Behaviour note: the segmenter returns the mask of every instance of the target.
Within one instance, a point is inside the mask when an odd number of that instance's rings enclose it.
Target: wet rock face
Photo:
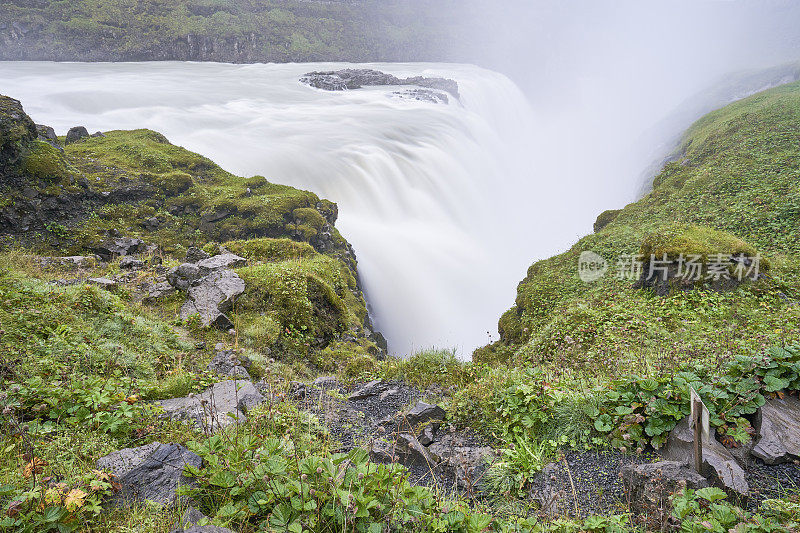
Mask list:
[[[703,441],[702,449],[703,465],[703,473],[716,481],[726,490],[744,496],[748,495],[749,487],[744,470],[730,451],[717,441],[712,431],[711,439]],[[694,433],[690,426],[689,417],[680,421],[670,434],[668,441],[661,454],[666,460],[683,463],[688,467],[693,460],[694,454]]]
[[[98,469],[111,473],[121,485],[121,490],[113,497],[112,505],[126,507],[137,502],[151,501],[163,506],[172,507],[178,503],[177,489],[181,486],[189,485],[193,482],[182,474],[186,465],[201,468],[202,459],[182,446],[175,444],[163,444],[155,442],[148,445],[136,448],[128,448],[114,452],[98,460]]]
[[[233,327],[233,323],[224,313],[231,309],[236,298],[245,292],[245,283],[237,274],[228,270],[214,272],[203,278],[188,290],[188,299],[181,309],[181,319],[185,321],[195,314],[199,315],[201,322],[204,326],[213,326],[222,329],[228,329]]]
[[[0,169],[17,163],[26,152],[28,146],[38,135],[35,123],[24,111],[20,102],[14,99],[0,95]]]
[[[671,508],[669,500],[671,495],[685,488],[696,489],[708,487],[708,481],[701,475],[690,468],[683,462],[671,461],[664,461],[656,463],[623,466],[620,472],[633,512],[663,519],[669,514]]]
[[[165,400],[158,402],[164,411],[164,416],[168,418],[186,421],[198,428],[214,431],[232,424],[245,422],[247,411],[266,400],[263,396],[249,380],[231,380],[218,383],[209,388],[201,394]]]
[[[787,396],[782,399],[776,398],[768,399],[760,411],[760,424],[757,423],[758,439],[752,451],[752,455],[763,460],[766,464],[771,465],[784,463],[800,457],[800,399],[792,396]]]
[[[428,78],[420,76],[405,78],[399,78],[393,75],[371,69],[343,69],[336,71],[322,71],[307,73],[300,79],[301,83],[320,89],[331,91],[353,90],[368,86],[393,86],[412,85],[427,89],[442,91],[448,93],[458,100],[460,96],[457,81],[443,78]]]

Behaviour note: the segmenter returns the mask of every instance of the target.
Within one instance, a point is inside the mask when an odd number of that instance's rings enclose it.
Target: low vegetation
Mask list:
[[[789,85],[738,102],[698,122],[689,132],[676,157],[656,179],[651,194],[617,212],[603,214],[596,231],[564,254],[534,264],[519,287],[516,305],[500,319],[501,340],[476,352],[473,362],[459,361],[451,350],[429,350],[401,359],[381,360],[349,247],[333,226],[337,208],[309,192],[228,174],[207,159],[174,146],[153,131],[114,132],[68,145],[63,156],[16,131],[12,147],[24,156],[0,170],[11,205],[23,212],[26,200],[12,188],[24,177],[37,198],[70,198],[73,208],[46,219],[31,217],[33,239],[6,225],[10,246],[0,257],[0,451],[0,529],[10,531],[170,531],[184,507],[167,510],[142,504],[127,510],[104,510],[103,503],[116,491],[115,480],[96,468],[97,458],[120,448],[158,442],[182,443],[205,460],[202,467],[186,469],[197,485],[184,490],[211,523],[241,532],[274,531],[591,532],[644,531],[653,526],[624,507],[597,517],[579,510],[564,517],[545,517],[530,496],[535,478],[547,463],[566,463],[565,453],[591,450],[647,460],[689,411],[690,388],[699,393],[710,412],[710,422],[722,444],[735,449],[753,440],[755,412],[768,400],[800,392],[800,287],[797,140],[800,109],[800,85]],[[481,439],[497,454],[477,492],[461,493],[415,483],[411,472],[397,464],[377,464],[358,446],[343,454],[327,419],[297,407],[297,385],[323,375],[334,375],[345,385],[377,379],[413,386],[447,407],[447,425]],[[219,331],[176,318],[182,294],[147,300],[137,286],[181,261],[189,244],[214,254],[227,249],[249,260],[235,271],[248,287],[230,312],[233,331]],[[162,418],[153,401],[198,393],[219,379],[206,370],[219,342],[252,360],[251,374],[270,392],[265,402],[247,413],[247,421],[210,434],[182,422]],[[762,256],[761,277],[723,287],[701,281],[660,295],[637,276],[626,280],[610,275],[592,283],[581,282],[576,269],[581,251],[596,251],[613,266],[620,255],[699,256],[706,268],[717,254]],[[797,490],[747,507],[715,488],[677,491],[660,527],[691,532],[790,532],[800,527]],[[90,251],[120,231],[159,246],[143,255],[150,263],[112,291],[86,282],[86,278],[122,274],[118,260],[94,262],[76,272],[63,263],[42,262],[41,256]]]

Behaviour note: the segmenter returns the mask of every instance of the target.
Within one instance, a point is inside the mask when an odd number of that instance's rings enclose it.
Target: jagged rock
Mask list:
[[[307,388],[305,384],[301,382],[295,381],[291,381],[289,384],[289,393],[290,397],[296,400],[303,400],[307,395]]]
[[[409,411],[405,415],[405,420],[412,428],[430,421],[443,421],[446,414],[445,410],[437,405],[433,405],[420,401]]]
[[[175,444],[163,444],[156,442],[137,448],[128,448],[114,452],[98,460],[98,469],[111,473],[121,485],[121,490],[111,499],[114,506],[127,506],[133,503],[149,500],[164,506],[174,506],[178,499],[176,491],[180,486],[193,484],[192,480],[183,476],[183,468],[188,465],[198,468],[202,465],[202,459],[182,446]]]
[[[135,258],[130,256],[123,256],[119,263],[119,267],[122,269],[135,270],[144,269],[145,265],[144,261]]]
[[[79,141],[90,136],[86,128],[82,126],[76,126],[69,130],[66,136],[65,144],[68,145]]]
[[[183,533],[234,533],[233,531],[227,528],[222,527],[213,525],[208,525],[206,526],[193,526],[184,530],[183,529]]]
[[[380,400],[383,401],[396,395],[399,394],[399,389],[395,388],[392,388],[381,393],[379,397]]]
[[[563,515],[570,511],[573,503],[567,495],[560,487],[558,481],[561,474],[558,465],[554,463],[547,463],[542,469],[534,478],[531,484],[531,498],[540,504],[540,513],[550,517],[554,517]]]
[[[165,281],[160,281],[149,286],[145,300],[153,301],[172,294],[175,290],[169,282]]]
[[[90,283],[98,286],[104,289],[109,290],[115,289],[117,286],[117,282],[107,278],[101,277],[91,278],[87,280]]]
[[[174,287],[179,290],[188,290],[191,285],[197,280],[201,278],[199,267],[195,264],[191,263],[184,263],[169,270],[166,276],[167,281]]]
[[[707,441],[704,439],[702,447],[703,465],[703,474],[714,478],[726,489],[743,496],[748,495],[749,487],[745,473],[737,461],[723,445],[717,441],[712,429],[711,439]],[[660,453],[666,460],[684,463],[688,466],[692,464],[694,455],[694,433],[690,426],[690,418],[686,417],[673,429],[664,448]]]
[[[255,406],[266,400],[249,380],[230,380],[217,383],[200,394],[186,397],[163,400],[157,403],[163,408],[166,417],[190,422],[199,428],[205,428],[213,431],[227,426],[234,423],[246,421],[246,413]]]
[[[390,463],[398,461],[399,457],[396,452],[396,444],[391,444],[381,440],[377,440],[372,443],[369,451],[371,460],[380,463]]]
[[[45,269],[54,266],[61,268],[74,269],[87,269],[95,266],[96,262],[95,257],[77,256],[66,256],[64,257],[40,257],[37,261],[41,268]]]
[[[208,366],[208,370],[221,376],[231,377],[250,378],[247,369],[243,363],[233,351],[228,350],[218,351]],[[249,364],[249,360],[246,362]]]
[[[27,147],[37,136],[36,125],[24,111],[20,101],[0,95],[0,168],[7,164],[12,165],[18,162],[25,153]]]
[[[356,401],[365,399],[379,394],[388,388],[388,384],[387,384],[381,380],[374,380],[362,386],[347,397],[351,401]]]
[[[90,135],[90,137],[97,138],[102,138],[106,137],[105,134],[99,131],[96,132]]]
[[[60,144],[57,136],[54,129],[51,127],[37,124],[36,127],[38,140],[45,142],[58,149],[63,152],[63,149]]]
[[[685,488],[697,489],[709,486],[708,481],[683,462],[675,461],[664,461],[656,463],[624,465],[620,471],[624,487],[628,495],[628,499],[634,512],[651,516],[656,516],[662,519],[669,514],[670,506],[669,499],[671,495]]]
[[[233,323],[224,313],[232,307],[236,298],[245,291],[245,283],[237,274],[229,270],[223,270],[214,272],[203,278],[188,290],[188,299],[181,309],[181,319],[185,321],[194,314],[199,314],[202,325],[217,327],[221,329],[228,329],[233,327]]]
[[[420,443],[424,446],[431,445],[435,438],[435,431],[433,426],[429,425],[424,427],[418,439]]]
[[[402,456],[400,461],[406,465],[414,464],[434,466],[436,462],[429,453],[427,449],[420,443],[418,439],[411,434],[407,433],[402,433],[397,438],[398,450]]]
[[[127,237],[121,237],[106,241],[96,248],[95,251],[102,259],[108,261],[115,257],[131,255],[145,251],[145,245],[143,241],[139,239]]]
[[[156,217],[151,217],[142,221],[141,224],[142,227],[148,230],[154,230],[159,228],[161,224],[161,220]]]
[[[247,264],[247,260],[237,255],[230,253],[224,253],[209,258],[198,261],[196,264],[200,271],[201,276],[205,276],[217,270],[238,268]]]
[[[185,260],[186,263],[196,263],[203,260],[208,259],[212,256],[198,247],[192,246],[187,249]]]
[[[330,91],[353,90],[368,86],[391,86],[410,85],[447,92],[457,99],[460,97],[457,81],[441,78],[428,78],[420,76],[405,78],[399,78],[393,75],[371,69],[343,69],[336,71],[323,71],[307,73],[300,78],[300,82],[316,88]]]
[[[480,483],[486,470],[494,458],[493,448],[482,446],[472,446],[459,434],[448,433],[426,448],[432,459],[438,463],[437,470],[444,473],[455,480],[460,488],[471,489]]]
[[[402,99],[409,99],[431,103],[438,104],[449,104],[449,99],[446,94],[430,89],[409,89],[407,90],[393,92],[392,96]]]
[[[796,458],[800,457],[800,400],[793,396],[786,396],[782,399],[768,399],[765,404],[760,410],[760,419],[756,423],[758,434],[758,438],[752,450],[752,455],[763,460],[767,464],[773,465],[787,462]]]
[[[334,376],[322,376],[317,378],[312,382],[312,386],[322,389],[331,389],[339,387],[339,383],[338,379]]]

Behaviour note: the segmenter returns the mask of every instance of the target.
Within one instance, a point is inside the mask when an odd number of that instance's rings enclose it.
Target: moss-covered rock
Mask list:
[[[28,149],[19,164],[22,173],[34,179],[49,182],[59,182],[64,181],[68,183],[71,177],[71,172],[63,155],[57,148],[46,142],[36,140],[31,142]]]
[[[25,113],[19,101],[0,94],[0,168],[14,164],[27,152],[28,146],[37,136],[36,126],[32,119]]]

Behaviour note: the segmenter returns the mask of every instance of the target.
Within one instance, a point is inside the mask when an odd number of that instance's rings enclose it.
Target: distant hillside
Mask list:
[[[434,2],[428,0],[350,1],[264,0],[76,0],[68,2],[45,0],[0,0],[0,60],[80,60],[84,61],[155,60],[186,60],[231,62],[380,61],[446,60],[448,45],[458,41],[457,30],[449,22],[458,4],[452,1]]]

